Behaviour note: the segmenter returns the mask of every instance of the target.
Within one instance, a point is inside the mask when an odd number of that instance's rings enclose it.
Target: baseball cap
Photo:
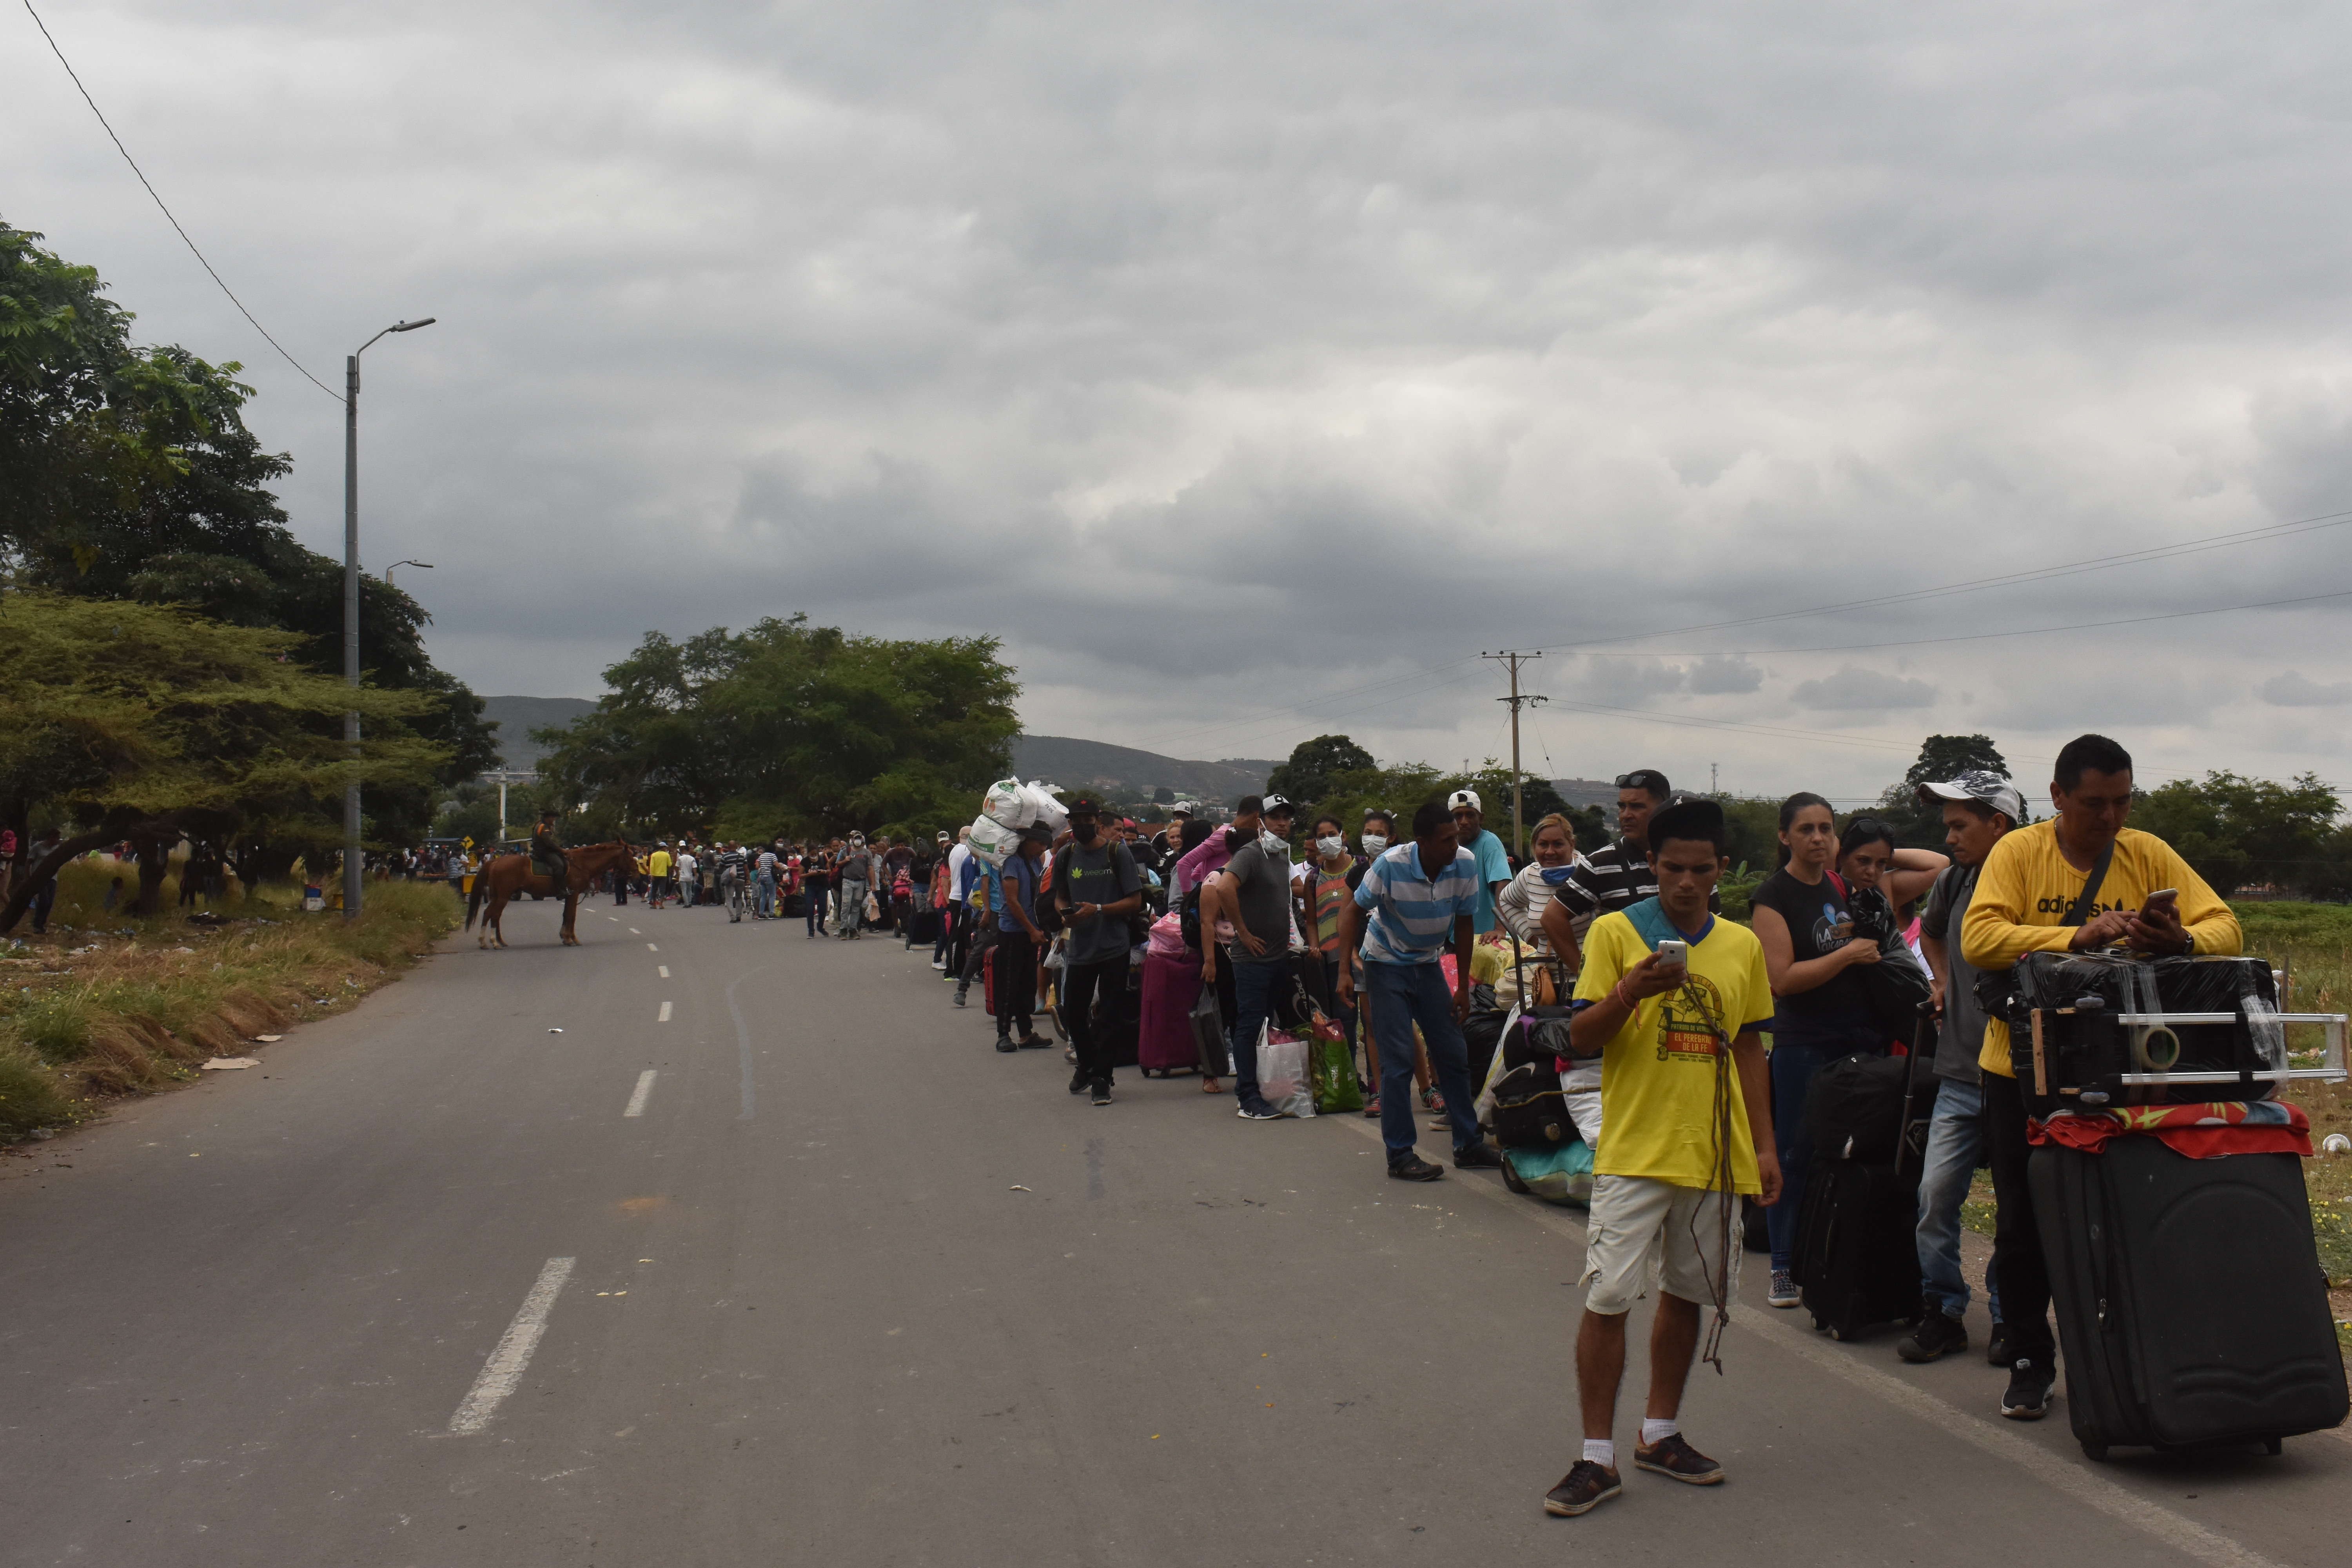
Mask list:
[[[1074,816],[1084,814],[1100,816],[1102,811],[1101,801],[1092,794],[1080,794],[1072,799],[1065,808],[1067,815]]]
[[[2021,794],[2010,781],[1988,770],[1970,770],[1948,782],[1926,782],[1917,786],[1915,796],[1924,804],[1931,799],[1953,801],[1974,800],[2009,817],[2012,826],[2021,826],[2025,821],[2025,809]]]
[[[1287,798],[1277,794],[1271,794],[1265,796],[1262,802],[1260,813],[1261,816],[1286,815],[1295,816],[1295,806]]]
[[[1483,816],[1483,804],[1479,795],[1473,790],[1465,788],[1452,793],[1445,803],[1449,813],[1465,807]]]
[[[950,835],[943,830],[938,832],[935,837],[936,842],[949,842]]]

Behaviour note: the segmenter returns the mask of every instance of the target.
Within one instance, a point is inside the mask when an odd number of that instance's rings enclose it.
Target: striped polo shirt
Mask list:
[[[1452,940],[1457,916],[1477,916],[1482,891],[1476,858],[1458,847],[1453,863],[1430,878],[1423,873],[1418,843],[1409,840],[1382,853],[1367,869],[1354,894],[1357,905],[1371,911],[1361,951],[1366,961],[1404,964],[1434,963]]]

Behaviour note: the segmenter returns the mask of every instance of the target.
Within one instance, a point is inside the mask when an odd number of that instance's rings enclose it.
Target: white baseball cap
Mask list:
[[[1446,805],[1449,812],[1466,807],[1483,816],[1483,805],[1479,795],[1475,791],[1465,788],[1453,793],[1447,799]]]

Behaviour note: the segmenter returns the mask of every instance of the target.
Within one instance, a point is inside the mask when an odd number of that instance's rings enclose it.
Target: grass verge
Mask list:
[[[236,1054],[252,1037],[346,1009],[415,963],[436,938],[462,924],[462,905],[445,885],[403,882],[371,883],[361,919],[346,923],[337,912],[303,913],[293,889],[268,889],[207,910],[194,922],[178,912],[142,919],[101,908],[112,865],[98,861],[67,868],[49,932],[36,937],[22,930],[0,946],[0,1141],[19,1139],[100,1115],[110,1100],[194,1079],[207,1058]],[[178,888],[167,879],[163,902],[173,909]]]

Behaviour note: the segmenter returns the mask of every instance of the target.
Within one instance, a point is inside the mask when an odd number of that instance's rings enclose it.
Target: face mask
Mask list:
[[[1365,851],[1371,855],[1378,855],[1387,847],[1389,841],[1385,835],[1367,832],[1360,836],[1360,842]]]
[[[1258,843],[1263,852],[1268,855],[1286,854],[1288,847],[1287,840],[1268,829],[1262,829],[1258,837]]]
[[[1549,885],[1555,886],[1562,885],[1575,869],[1572,864],[1555,867],[1546,866],[1539,868],[1542,880]]]
[[[1343,837],[1337,836],[1329,836],[1317,839],[1317,847],[1321,854],[1335,857],[1345,852],[1345,842]]]

